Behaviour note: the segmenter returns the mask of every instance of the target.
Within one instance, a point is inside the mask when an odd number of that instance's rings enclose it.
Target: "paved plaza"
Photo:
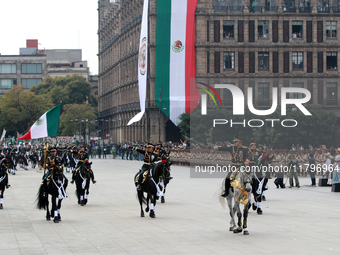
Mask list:
[[[133,181],[133,177],[137,170],[142,165],[142,161],[129,161],[118,159],[93,159],[93,168],[97,182],[91,185],[88,205],[82,207],[77,204],[74,185],[69,184],[67,199],[63,201],[61,212],[62,222],[57,224],[52,221],[45,221],[46,211],[36,209],[35,201],[42,175],[37,169],[19,170],[15,176],[10,175],[9,180],[12,187],[5,191],[4,209],[0,211],[0,240],[1,254],[11,255],[16,254],[144,254],[293,254],[339,254],[340,250],[339,232],[340,228],[340,193],[332,193],[329,187],[310,187],[310,178],[300,178],[301,188],[277,189],[273,183],[273,179],[269,180],[269,189],[266,194],[267,201],[262,203],[263,215],[258,215],[251,210],[248,220],[248,228],[250,236],[228,232],[230,219],[228,210],[220,206],[217,192],[223,179],[211,178],[190,178],[189,167],[171,166],[173,179],[169,184],[166,195],[166,203],[156,205],[156,218],[140,218],[140,210]],[[66,177],[70,178],[71,174],[66,172]]]

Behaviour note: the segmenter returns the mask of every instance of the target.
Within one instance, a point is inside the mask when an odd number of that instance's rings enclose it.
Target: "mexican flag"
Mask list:
[[[192,111],[197,107],[199,99],[199,94],[195,80],[195,12],[197,4],[197,0],[169,0],[165,1],[157,1],[156,41],[155,72],[155,98],[156,104],[170,119],[176,125],[180,124],[179,116],[183,113],[188,113]]]
[[[24,135],[19,138],[18,139],[18,140],[37,139],[46,137],[57,136],[59,124],[59,121],[61,105],[59,105],[44,113],[31,127],[29,131]]]

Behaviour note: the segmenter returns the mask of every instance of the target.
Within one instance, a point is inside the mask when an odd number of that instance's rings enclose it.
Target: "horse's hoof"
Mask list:
[[[83,202],[85,206],[87,203],[87,199],[84,199],[84,202]]]
[[[165,200],[163,196],[161,199],[161,203],[165,203]]]
[[[50,217],[46,217],[46,220],[49,221],[52,219]]]
[[[233,232],[234,234],[242,232],[242,230],[236,229],[234,229]]]
[[[58,216],[58,220],[61,221],[62,221],[61,218],[60,213]]]
[[[59,223],[59,220],[55,217],[53,221],[55,222],[53,223]]]
[[[85,206],[85,204],[83,203],[81,203],[81,206]]]
[[[145,217],[144,212],[141,212],[141,217]]]
[[[149,208],[148,207],[144,210],[147,212],[149,212]]]
[[[245,235],[249,235],[249,232],[246,230],[244,230],[243,234]]]
[[[150,216],[152,218],[156,218],[154,211],[150,211],[149,217]]]
[[[0,208],[1,209],[3,209],[3,205],[1,203]]]
[[[229,231],[233,231],[234,229],[235,228],[231,227],[230,226]]]
[[[79,200],[78,199],[78,204],[81,204]]]

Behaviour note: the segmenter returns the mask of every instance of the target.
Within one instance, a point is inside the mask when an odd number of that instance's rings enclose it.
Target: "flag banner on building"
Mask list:
[[[144,114],[145,110],[146,91],[147,85],[147,75],[148,49],[147,51],[148,43],[148,1],[150,0],[144,0],[142,19],[139,50],[138,67],[138,76],[139,92],[140,106],[141,112],[136,115],[128,122],[128,126],[136,122],[140,121]]]
[[[197,107],[199,99],[199,93],[195,81],[195,12],[197,4],[197,0],[172,0],[170,1],[157,1],[156,45],[155,74],[155,98],[156,104],[170,119],[176,125],[180,124],[179,116],[183,113],[190,113]]]
[[[59,124],[60,113],[61,105],[59,105],[55,107],[46,112],[33,124],[28,132],[24,135],[18,138],[18,140],[36,139],[41,138],[57,136]]]

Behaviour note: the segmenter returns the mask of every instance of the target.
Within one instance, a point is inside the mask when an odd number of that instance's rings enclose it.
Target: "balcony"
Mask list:
[[[328,7],[318,7],[318,13],[329,13],[330,12],[330,8]]]
[[[299,13],[311,13],[312,7],[308,7],[304,6],[306,7],[299,7]]]
[[[228,7],[230,8],[230,13],[242,13],[243,11],[243,6],[232,6]]]
[[[249,13],[261,13],[262,11],[262,7],[260,6],[251,6],[250,4],[249,9]]]
[[[214,12],[217,13],[228,13],[228,6],[224,6],[216,5],[214,7]]]
[[[284,6],[283,8],[283,12],[290,13],[296,13],[296,7],[295,6],[287,7]]]
[[[278,6],[265,6],[265,12],[277,12],[278,10]]]
[[[333,7],[332,10],[333,8],[333,13],[340,13],[340,7],[336,6],[338,7]]]

